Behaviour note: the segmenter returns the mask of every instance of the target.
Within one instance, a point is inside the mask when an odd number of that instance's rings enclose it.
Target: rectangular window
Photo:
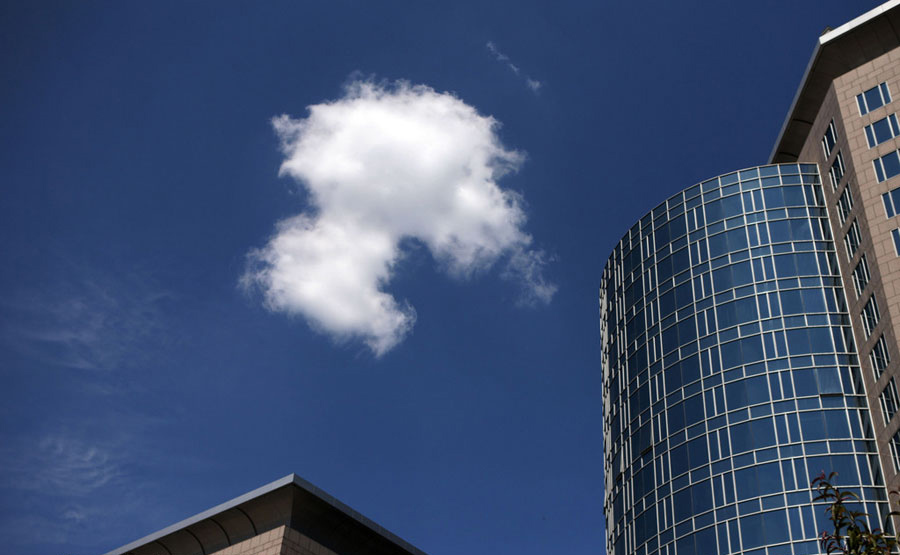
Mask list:
[[[900,429],[898,432],[894,434],[890,442],[890,446],[894,467],[896,472],[900,472]]]
[[[863,309],[861,316],[862,321],[866,335],[868,338],[878,323],[880,315],[874,295],[869,298],[869,299]]]
[[[900,256],[900,229],[895,229],[891,231],[891,232],[897,255]]]
[[[841,151],[838,151],[837,155],[829,171],[829,175],[834,189],[836,190],[844,174],[845,170]],[[900,168],[898,168],[898,173],[900,173]]]
[[[880,119],[865,127],[865,132],[869,149],[875,146],[900,135],[900,126],[895,113],[885,118]]]
[[[824,153],[826,159],[831,155],[832,150],[836,143],[836,134],[835,127],[833,119],[829,124],[822,140],[822,144]]]
[[[856,253],[861,242],[861,236],[858,221],[855,218],[848,230],[844,240],[848,256],[848,260],[852,260]]]
[[[884,390],[880,395],[880,398],[884,421],[885,426],[887,426],[892,417],[897,413],[900,400],[894,378],[892,377],[888,382]]]
[[[870,354],[870,361],[872,365],[876,381],[882,374],[890,362],[890,358],[889,353],[884,335],[881,335],[875,344]]]
[[[857,95],[857,102],[860,113],[860,115],[864,115],[886,104],[891,102],[890,92],[886,83],[882,83],[864,92],[864,93]]]
[[[853,272],[853,280],[857,296],[859,298],[870,280],[870,272],[867,263],[866,256],[864,253],[861,257],[859,262]]]
[[[882,195],[883,202],[885,209],[886,216],[890,218],[900,213],[900,188],[896,188]]]
[[[838,210],[841,226],[845,223],[853,206],[853,202],[851,188],[848,184],[838,199]]]
[[[900,156],[897,151],[893,151],[880,158],[873,160],[873,164],[875,169],[877,180],[878,182],[882,182],[895,176],[900,174]]]

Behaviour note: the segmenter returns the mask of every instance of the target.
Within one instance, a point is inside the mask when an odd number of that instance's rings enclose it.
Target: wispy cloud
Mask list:
[[[507,55],[500,51],[493,41],[487,41],[486,46],[487,50],[492,54],[497,61],[504,64],[517,76],[524,79],[525,84],[533,93],[538,93],[544,84],[540,81],[532,78],[522,72],[519,66],[513,63]]]
[[[307,119],[281,116],[272,120],[285,156],[280,173],[292,176],[309,192],[310,211],[278,223],[276,234],[264,248],[252,252],[243,283],[247,287],[259,286],[270,309],[304,317],[313,328],[339,340],[360,337],[378,357],[392,348],[410,332],[417,316],[414,308],[385,291],[403,255],[403,240],[414,238],[426,246],[448,274],[467,278],[506,256],[505,276],[518,282],[531,300],[548,303],[556,289],[541,276],[546,256],[531,247],[532,239],[523,229],[526,218],[517,195],[499,187],[497,179],[519,168],[525,155],[502,146],[496,133],[498,123],[452,95],[402,82],[389,86],[359,80],[349,85],[342,98],[310,107]]]
[[[4,486],[11,489],[45,493],[53,493],[63,496],[82,496],[90,494],[105,486],[112,485],[123,476],[120,459],[122,450],[111,445],[76,437],[70,434],[59,433],[45,436],[36,442],[23,441],[14,451],[8,449],[0,454],[0,466],[4,473]],[[78,516],[76,511],[69,515],[70,519]]]
[[[84,268],[73,268],[67,279],[46,287],[21,290],[0,298],[0,313],[3,317],[0,326],[1,337],[9,347],[38,362],[69,368],[91,370],[110,370],[140,362],[143,355],[138,347],[163,338],[164,333],[162,305],[171,299],[171,295],[155,286],[145,277],[132,273],[127,273],[114,277]]]
[[[160,425],[169,426],[169,416],[146,412],[132,406],[134,390],[146,387],[146,382],[135,379],[136,373],[166,363],[172,342],[171,296],[147,271],[100,269],[67,259],[64,254],[54,258],[55,267],[44,280],[0,294],[0,351],[5,375],[21,380],[48,380],[45,402],[61,405],[8,420],[0,447],[0,500],[0,509],[16,517],[0,521],[0,537],[14,545],[73,545],[90,537],[118,537],[122,530],[144,520],[146,513],[157,508],[148,485],[140,480],[142,469],[153,468],[157,449],[147,446],[149,432]],[[77,396],[65,390],[77,387]]]
[[[36,437],[30,435],[8,438],[0,449],[0,497],[8,500],[17,499],[14,519],[0,521],[0,534],[12,545],[67,544],[86,535],[108,535],[114,533],[123,518],[137,518],[135,503],[142,485],[133,482],[135,458],[141,455],[128,435],[122,435],[115,439],[97,439],[98,431],[59,429]]]

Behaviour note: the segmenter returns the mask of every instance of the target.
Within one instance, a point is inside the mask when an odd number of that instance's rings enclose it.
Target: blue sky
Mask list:
[[[12,553],[102,553],[294,471],[430,554],[603,552],[600,355],[596,289],[610,248],[635,220],[672,193],[713,175],[765,163],[819,33],[874,7],[872,2],[643,3],[427,2],[356,3],[338,1],[245,3],[7,2],[0,9],[0,199],[0,534]]]

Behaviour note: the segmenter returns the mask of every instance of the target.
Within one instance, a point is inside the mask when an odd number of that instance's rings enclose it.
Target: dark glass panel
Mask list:
[[[638,457],[646,449],[652,445],[652,433],[651,426],[647,423],[640,427],[632,437],[632,460]]]
[[[682,214],[670,220],[668,225],[669,227],[669,235],[672,239],[676,239],[686,234],[686,223],[685,218]],[[661,243],[657,243],[658,245]]]
[[[762,514],[757,514],[740,518],[740,526],[743,549],[751,549],[765,544],[766,540],[764,532]]]
[[[864,94],[867,106],[868,106],[868,111],[871,111],[883,105],[883,103],[879,89],[876,86],[871,89],[867,90]]]
[[[848,422],[845,411],[843,410],[829,410],[824,413],[825,417],[826,429],[829,438],[835,438],[850,437],[850,432]]]
[[[824,296],[822,290],[817,288],[818,289],[804,289],[800,291],[803,298],[804,311],[807,313],[826,312],[826,308]]]
[[[747,238],[745,228],[740,228],[731,230],[709,237],[708,244],[710,258],[715,258],[722,255],[745,249],[748,247]]]
[[[690,469],[690,463],[687,443],[684,443],[670,450],[670,456],[671,474],[673,478],[682,474]]]
[[[712,495],[709,479],[694,485],[691,488],[691,495],[694,515],[700,514],[713,508]]]
[[[629,398],[630,411],[629,416],[630,420],[634,420],[638,415],[649,407],[649,388],[647,384],[645,384],[637,389]]]
[[[784,201],[786,206],[805,206],[806,203],[802,187],[796,186],[782,187],[782,189],[784,196]]]
[[[720,346],[722,361],[722,365],[723,369],[727,369],[739,366],[743,363],[740,341],[731,341]]]
[[[799,417],[804,441],[809,441],[825,439],[827,438],[825,427],[824,417],[821,411],[811,411],[807,412],[800,412]]]
[[[667,416],[670,435],[681,430],[685,427],[684,412],[683,402],[681,402],[668,409],[667,410]]]
[[[682,308],[692,303],[693,302],[692,281],[688,281],[678,286],[674,289],[675,295],[675,302],[678,309]]]
[[[670,228],[668,222],[656,228],[654,235],[655,242],[658,248],[669,243],[671,237],[670,234]]]
[[[678,336],[678,326],[673,325],[662,332],[662,339],[663,353],[667,353],[677,348],[680,344]]]
[[[781,291],[779,294],[782,314],[786,315],[797,314],[803,314],[804,312],[802,295],[800,290],[790,290],[786,291]]]
[[[894,176],[900,174],[900,159],[898,159],[897,152],[893,152],[881,158],[883,163],[886,179]]]
[[[893,202],[893,206],[896,208],[900,208],[900,188],[896,188],[890,192],[890,195]]]
[[[816,368],[816,372],[818,380],[818,388],[820,394],[842,394],[842,390],[840,376],[837,368],[831,367]],[[839,438],[848,435],[846,434],[840,434]],[[827,328],[818,328],[823,329],[827,330]]]
[[[877,139],[877,143],[883,142],[892,138],[892,132],[887,118],[884,118],[873,123],[871,127],[874,131],[875,137]]]
[[[797,355],[810,354],[812,351],[809,334],[809,330],[805,328],[786,330],[786,336],[791,356],[792,355]]]
[[[791,224],[791,220],[778,220],[768,222],[768,226],[772,243],[786,242],[792,240]]]
[[[813,238],[809,221],[804,219],[793,219],[788,221],[790,222],[792,239],[796,241],[801,240],[812,240]]]
[[[814,395],[819,393],[814,369],[800,369],[798,370],[793,370],[792,372],[796,396],[799,397]],[[806,330],[798,330],[802,331]]]
[[[753,440],[753,448],[756,449],[768,447],[775,444],[775,438],[774,423],[772,418],[765,418],[749,422]]]
[[[695,355],[682,360],[680,364],[683,383],[688,384],[700,378],[700,369],[698,357]]]
[[[763,519],[763,525],[767,539],[767,543],[779,543],[788,541],[790,538],[786,513],[783,509],[762,513]]]
[[[682,376],[681,363],[679,363],[667,368],[664,373],[666,393],[668,394],[673,392],[682,386]]]
[[[729,411],[769,400],[768,382],[766,376],[758,376],[730,383],[725,386],[727,405]]]
[[[693,516],[692,505],[692,497],[691,488],[689,487],[676,492],[673,496],[673,503],[674,507],[675,521],[678,522]]]
[[[761,336],[757,335],[740,340],[743,360],[744,364],[747,364],[765,359],[764,352],[761,340]]]
[[[809,338],[811,352],[818,353],[825,353],[834,352],[833,337],[832,338],[831,328],[821,327],[815,327],[807,329]]]
[[[689,427],[694,424],[698,423],[704,419],[704,404],[702,395],[696,395],[684,401],[685,422],[685,426]]]
[[[678,555],[698,555],[698,551],[697,551],[695,534],[691,534],[678,539],[675,543]]]
[[[732,452],[736,454],[753,449],[753,436],[751,433],[749,421],[739,424],[732,425],[729,431],[731,436],[731,446]]]
[[[717,552],[715,527],[708,527],[694,534],[696,546],[696,550],[699,555],[704,555]]]
[[[696,327],[694,317],[690,317],[677,324],[679,345],[684,345],[693,341],[697,338]]]
[[[689,458],[689,462],[690,468],[697,468],[709,463],[709,457],[706,439],[704,436],[693,440],[687,443],[687,454]]]
[[[768,188],[764,190],[765,205],[767,209],[781,208],[785,206],[784,194],[782,188]]]

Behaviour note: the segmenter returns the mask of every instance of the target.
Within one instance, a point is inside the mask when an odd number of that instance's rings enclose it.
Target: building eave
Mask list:
[[[354,522],[412,555],[426,555],[425,553],[361,514],[331,495],[295,474],[290,474],[195,515],[108,552],[104,555],[125,555],[140,548],[160,541],[175,534],[212,519],[226,512],[262,498],[288,486],[294,486],[337,511],[344,517]]]
[[[821,105],[833,80],[843,74],[900,46],[900,4],[900,0],[891,0],[832,30],[824,33],[818,38],[811,57],[769,158],[769,163],[796,162],[815,118],[813,111]]]

